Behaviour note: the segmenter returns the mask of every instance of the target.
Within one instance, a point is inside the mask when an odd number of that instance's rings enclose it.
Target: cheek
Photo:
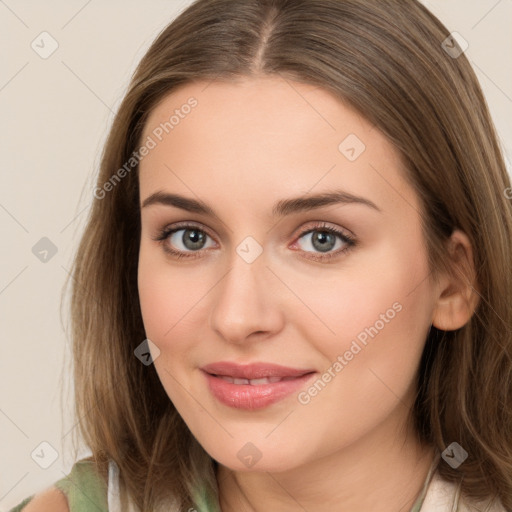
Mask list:
[[[154,341],[162,339],[172,324],[170,323],[172,319],[169,315],[170,312],[174,311],[177,304],[177,299],[176,294],[170,291],[175,289],[176,283],[172,283],[152,264],[149,258],[144,258],[142,252],[139,261],[138,281],[139,297],[143,321],[147,337]]]
[[[328,311],[330,320],[338,333],[340,342],[330,345],[329,359],[334,362],[339,354],[345,361],[344,378],[350,380],[352,389],[358,389],[355,393],[362,403],[370,404],[378,410],[406,395],[412,383],[423,349],[431,319],[433,304],[433,295],[430,283],[426,253],[418,250],[418,246],[394,243],[383,248],[380,254],[374,252],[375,261],[368,261],[364,271],[345,282],[343,289],[347,295],[336,294]]]
[[[187,294],[188,287],[183,287],[180,283],[180,275],[170,272],[170,266],[166,265],[163,257],[157,253],[161,250],[149,246],[149,242],[143,242],[140,247],[138,273],[138,283],[139,297],[143,321],[147,337],[153,341],[160,347],[161,343],[170,333],[175,322],[175,317],[181,310],[183,303],[186,299],[183,295]]]
[[[159,250],[142,242],[139,256],[138,279],[139,300],[146,337],[150,339],[160,350],[159,356],[154,360],[154,367],[167,394],[173,403],[177,406],[183,398],[180,392],[181,387],[175,383],[185,381],[184,369],[177,363],[182,360],[179,354],[186,354],[190,337],[186,335],[187,324],[190,318],[187,314],[198,300],[197,279],[192,283],[186,278],[187,273],[178,271],[171,266],[164,256],[159,254]]]
[[[325,365],[322,376],[328,382],[305,389],[299,400],[305,407],[310,418],[320,417],[328,404],[341,404],[330,412],[337,420],[325,427],[333,437],[341,424],[348,439],[355,438],[388,415],[400,402],[407,403],[430,323],[432,307],[432,290],[429,283],[426,257],[414,249],[409,252],[397,249],[390,245],[373,254],[372,259],[327,283],[317,282],[316,286],[304,287],[304,299],[321,315],[323,322],[336,333],[331,333],[317,322],[302,321],[303,331],[302,336],[324,355]]]
[[[205,269],[198,267],[193,269],[181,267],[168,260],[160,248],[150,247],[148,243],[143,242],[139,253],[138,281],[139,299],[146,336],[156,344],[162,352],[163,360],[167,357],[171,348],[174,355],[190,348],[190,344],[193,340],[189,334],[197,331],[199,319],[204,317],[207,300],[207,296],[216,283],[216,279]]]
[[[288,310],[295,323],[301,326],[304,339],[315,340],[329,359],[349,349],[352,341],[357,338],[363,342],[376,338],[388,338],[387,345],[394,350],[404,343],[423,343],[423,334],[430,323],[433,306],[432,293],[427,278],[429,274],[426,252],[421,249],[421,239],[417,231],[411,230],[407,237],[387,239],[372,245],[371,250],[356,250],[335,268],[319,269],[315,274],[281,268],[286,281],[293,283],[295,293],[307,307],[309,312],[300,304],[296,304],[296,311]]]

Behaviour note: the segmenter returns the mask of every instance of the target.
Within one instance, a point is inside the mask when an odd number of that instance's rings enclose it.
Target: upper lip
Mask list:
[[[216,362],[211,364],[201,367],[202,370],[212,375],[225,376],[236,378],[241,378],[250,380],[268,377],[298,377],[315,371],[310,369],[299,369],[268,363],[261,362],[242,365],[231,362]]]

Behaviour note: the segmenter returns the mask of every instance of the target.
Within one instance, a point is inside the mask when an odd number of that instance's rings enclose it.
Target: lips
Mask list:
[[[226,362],[220,362],[208,365],[201,368],[206,378],[208,387],[213,396],[224,405],[239,409],[251,410],[262,409],[287,397],[306,385],[316,372],[309,369],[298,369],[267,363],[255,363],[247,365],[242,365]]]
[[[297,377],[265,377],[257,379],[234,378],[232,377],[218,375],[216,376],[228,382],[238,385],[260,385],[274,383],[282,381],[287,380],[295,379]]]
[[[240,379],[253,380],[265,378],[277,378],[282,379],[299,377],[316,370],[311,369],[299,369],[268,363],[255,363],[244,365],[228,362],[217,362],[205,366],[201,369],[211,375],[226,377],[230,377],[234,379]]]

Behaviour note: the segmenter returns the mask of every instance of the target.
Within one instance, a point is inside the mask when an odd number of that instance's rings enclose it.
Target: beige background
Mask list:
[[[152,0],[148,2],[83,0],[55,0],[51,2],[0,0],[0,27],[2,66],[0,70],[1,150],[0,222],[2,237],[2,264],[0,268],[0,302],[2,355],[0,362],[0,511],[6,511],[27,496],[44,488],[63,476],[70,468],[71,394],[69,341],[65,330],[67,315],[64,307],[62,321],[59,312],[61,290],[92,198],[93,180],[104,139],[134,67],[154,37],[190,1]],[[467,54],[473,64],[485,92],[505,150],[512,156],[512,0],[430,0],[425,2],[451,30],[459,32],[469,43]],[[58,49],[44,60],[31,47],[31,42],[45,30],[58,42]],[[32,253],[32,247],[43,237],[48,237],[58,250],[45,264]],[[40,442],[50,443],[58,458],[45,470],[31,458],[31,452],[40,464],[51,463],[52,450]],[[46,38],[45,49],[50,49],[51,40]]]

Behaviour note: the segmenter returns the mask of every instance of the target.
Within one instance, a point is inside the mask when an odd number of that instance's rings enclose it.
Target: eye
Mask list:
[[[297,246],[302,251],[309,254],[308,258],[321,261],[327,260],[347,252],[357,244],[354,237],[322,222],[321,222],[298,234],[298,238],[292,247]],[[200,257],[202,251],[217,246],[211,236],[199,226],[194,224],[184,224],[176,226],[162,228],[154,239],[162,245],[165,252],[176,258],[191,258]]]
[[[195,225],[180,225],[182,226],[171,228],[163,228],[155,239],[162,244],[165,251],[177,257],[195,257],[195,253],[208,248],[215,246],[215,242],[208,245],[208,241],[213,242],[212,238],[202,229]]]
[[[313,253],[309,257],[320,260],[324,259],[328,259],[346,252],[356,245],[355,238],[345,233],[338,229],[324,223],[320,223],[307,230],[302,232],[295,244],[303,251],[309,253]]]

